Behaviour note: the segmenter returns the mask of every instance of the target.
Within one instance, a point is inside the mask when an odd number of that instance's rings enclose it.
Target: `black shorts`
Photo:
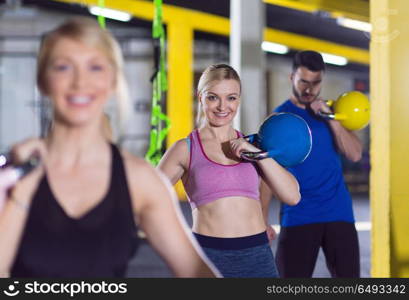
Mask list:
[[[326,260],[327,267],[332,277],[346,277],[355,278],[360,276],[360,261],[358,237],[354,223],[342,222],[330,222],[326,223],[321,223],[287,227],[282,227],[279,236],[276,257],[276,263],[280,277],[303,278],[308,278],[312,276],[316,262],[320,247],[322,247]]]

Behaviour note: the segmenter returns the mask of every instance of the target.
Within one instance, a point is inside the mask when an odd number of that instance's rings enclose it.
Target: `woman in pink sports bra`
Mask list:
[[[170,180],[174,184],[181,178],[192,208],[193,222],[192,230],[202,248],[224,277],[278,277],[273,254],[269,244],[259,196],[259,188],[262,180],[269,186],[279,200],[290,205],[296,205],[300,198],[298,181],[272,158],[263,159],[255,163],[244,161],[239,157],[242,151],[261,151],[241,137],[241,133],[235,130],[232,125],[240,103],[241,81],[236,71],[226,64],[210,65],[202,74],[198,84],[198,128],[191,133],[188,138],[177,141],[165,154],[158,167]]]

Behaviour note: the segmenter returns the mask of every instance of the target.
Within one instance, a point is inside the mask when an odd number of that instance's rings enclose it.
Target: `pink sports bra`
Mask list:
[[[225,165],[212,161],[206,154],[203,148],[198,130],[194,130],[189,136],[190,144],[190,159],[188,177],[184,185],[192,209],[224,197],[235,196],[241,196],[251,198],[259,201],[259,185],[260,181],[259,176],[255,167],[251,162],[241,162],[230,165]],[[242,135],[237,131],[238,137]]]

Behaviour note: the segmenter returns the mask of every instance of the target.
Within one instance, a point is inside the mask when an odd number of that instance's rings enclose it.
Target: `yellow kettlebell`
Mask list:
[[[370,105],[367,96],[360,92],[356,91],[351,91],[345,93],[338,97],[337,101],[331,100],[327,100],[326,102],[328,106],[333,107],[334,113],[326,114],[328,113],[320,113],[320,115],[326,118],[331,119],[338,120],[341,124],[341,125],[350,130],[358,130],[362,129],[368,125],[370,116]]]

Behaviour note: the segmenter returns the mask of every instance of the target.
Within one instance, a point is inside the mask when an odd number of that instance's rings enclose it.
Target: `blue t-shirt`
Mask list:
[[[301,195],[301,200],[297,205],[293,206],[282,204],[281,209],[281,226],[293,226],[307,224],[339,221],[354,222],[354,218],[352,206],[352,200],[343,178],[342,168],[340,156],[337,151],[334,139],[330,128],[326,121],[316,116],[307,110],[297,107],[289,99],[275,109],[276,112],[288,112],[293,113],[303,118],[310,127],[312,135],[312,148],[310,153],[304,162],[288,169],[296,178],[299,182]]]

